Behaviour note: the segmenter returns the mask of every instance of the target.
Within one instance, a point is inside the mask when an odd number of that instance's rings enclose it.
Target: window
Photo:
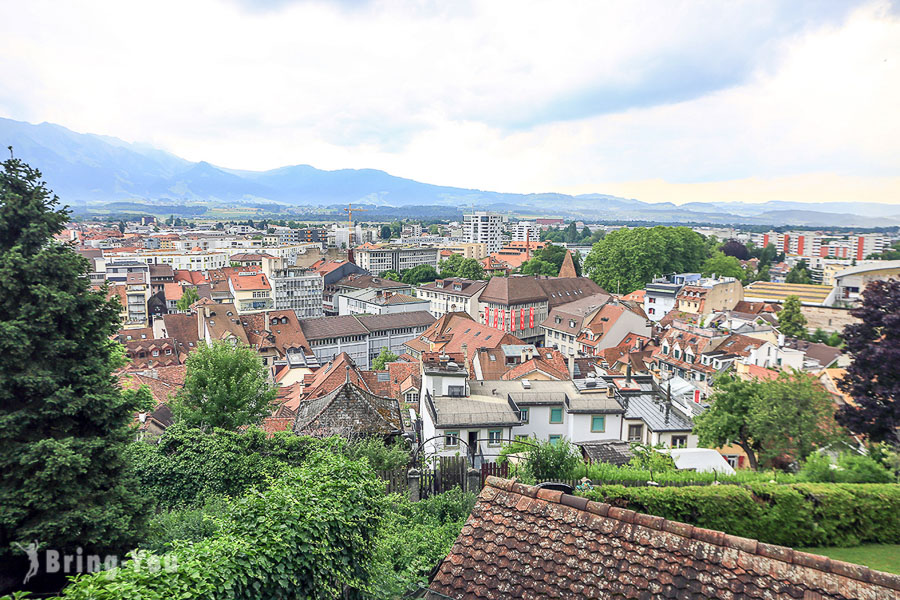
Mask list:
[[[445,447],[459,447],[459,431],[457,430],[455,431],[445,431]]]
[[[643,424],[635,424],[633,425],[629,425],[628,430],[628,442],[641,442],[643,437]]]
[[[159,350],[153,350],[152,352],[152,356],[156,357],[159,356]]]
[[[515,440],[518,441],[527,441],[529,437],[527,434],[516,434],[515,436]]]
[[[172,353],[172,349],[168,348],[165,350],[165,354],[167,355],[171,355]]]
[[[552,444],[556,444],[560,441],[562,436],[560,435],[551,435],[548,437],[548,441]]]
[[[687,435],[672,435],[671,448],[687,448]]]
[[[465,386],[449,385],[448,388],[448,396],[455,397],[465,397]]]
[[[593,415],[591,418],[591,432],[605,432],[605,416]]]
[[[523,424],[525,424],[529,422],[529,409],[527,408],[522,408],[519,412],[520,420],[521,420]]]
[[[502,430],[488,430],[488,446],[500,446],[502,439]]]
[[[556,424],[563,423],[563,410],[561,407],[551,408],[549,422],[552,424]]]

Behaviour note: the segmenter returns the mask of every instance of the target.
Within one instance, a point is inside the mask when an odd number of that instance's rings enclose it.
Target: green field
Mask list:
[[[801,550],[809,553],[823,555],[835,559],[857,564],[864,565],[876,570],[900,574],[900,545],[884,544],[867,544],[854,547],[827,547],[805,548]]]

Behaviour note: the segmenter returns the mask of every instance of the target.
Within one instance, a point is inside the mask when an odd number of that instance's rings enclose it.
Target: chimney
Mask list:
[[[348,364],[346,367],[345,365],[346,375],[345,383],[350,383],[350,367]]]
[[[265,309],[264,314],[264,329],[267,333],[271,332],[271,330],[269,318],[269,311]]]
[[[464,357],[464,367],[466,372],[469,373],[469,366],[468,347],[466,343],[462,343],[461,346],[461,350]]]
[[[574,380],[574,369],[575,363],[573,354],[567,357],[568,371],[570,380]]]
[[[625,381],[626,385],[630,386],[632,379],[631,380],[632,372],[632,366],[629,357],[629,359],[626,365],[626,377]]]
[[[613,398],[615,394],[615,386],[611,384],[607,386],[607,395],[609,398]]]

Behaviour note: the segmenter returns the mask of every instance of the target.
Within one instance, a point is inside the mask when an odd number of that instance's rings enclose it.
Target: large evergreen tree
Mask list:
[[[55,241],[52,236],[62,230],[69,214],[46,188],[39,172],[13,157],[3,162],[0,174],[0,402],[0,591],[20,584],[26,569],[23,556],[10,551],[14,542],[24,546],[36,540],[41,547],[73,552],[80,546],[86,553],[122,552],[130,548],[142,526],[145,511],[123,452],[132,435],[134,396],[123,397],[112,371],[124,361],[119,345],[109,339],[119,329],[119,304],[90,289],[87,261],[68,246]]]
[[[874,281],[863,293],[863,301],[861,306],[850,312],[862,322],[845,326],[842,336],[853,360],[840,384],[842,389],[854,398],[856,406],[846,405],[838,412],[838,420],[854,432],[867,435],[874,440],[900,445],[900,370],[897,366],[900,362],[900,280]]]

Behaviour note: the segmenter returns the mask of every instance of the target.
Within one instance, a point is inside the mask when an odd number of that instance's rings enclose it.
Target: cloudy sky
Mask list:
[[[50,121],[73,129],[148,143],[187,158],[234,168],[261,169],[303,163],[326,169],[369,167],[431,183],[513,192],[613,193],[653,201],[728,200],[862,200],[900,203],[900,5],[886,1],[800,1],[630,2],[427,1],[156,0],[152,2],[0,0],[0,116],[33,122]]]

